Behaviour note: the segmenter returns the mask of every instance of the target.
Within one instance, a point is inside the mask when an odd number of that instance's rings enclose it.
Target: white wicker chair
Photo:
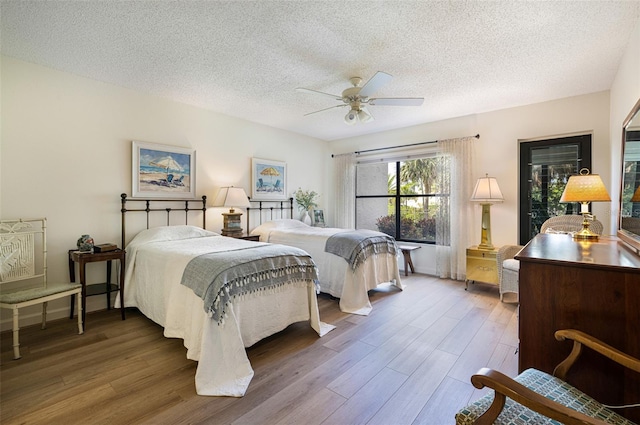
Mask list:
[[[513,258],[523,247],[519,245],[505,245],[500,248],[496,256],[499,284],[500,299],[503,300],[504,293],[510,292],[518,294],[519,290],[518,285],[519,261]],[[542,224],[540,233],[570,233],[582,230],[583,215],[563,215],[551,217]],[[595,219],[590,222],[590,229],[596,234],[601,235],[603,231],[603,224],[599,221]]]
[[[518,283],[519,261],[514,259],[514,256],[524,247],[519,245],[506,245],[501,247],[500,247],[496,255],[497,267],[499,282],[500,301],[503,301],[504,293],[509,293],[509,292],[518,294]]]
[[[561,215],[549,218],[541,225],[540,233],[570,233],[582,230],[583,216],[581,215]],[[594,219],[590,221],[590,226],[591,231],[599,235],[601,235],[603,231],[603,224],[598,220]]]

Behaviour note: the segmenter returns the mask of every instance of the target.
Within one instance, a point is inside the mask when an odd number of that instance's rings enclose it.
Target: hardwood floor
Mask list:
[[[22,360],[12,361],[11,334],[7,331],[0,336],[0,420],[2,424],[253,424],[453,424],[455,411],[483,393],[470,385],[470,376],[483,366],[492,367],[514,377],[517,371],[517,319],[515,303],[501,303],[495,285],[474,284],[465,292],[464,283],[411,274],[402,281],[407,285],[403,292],[384,286],[370,294],[374,309],[368,317],[349,315],[339,312],[337,301],[321,295],[319,299],[321,321],[337,325],[336,329],[319,339],[306,323],[295,324],[247,349],[255,375],[246,395],[241,398],[196,396],[194,386],[195,362],[187,360],[182,341],[163,337],[161,328],[136,310],[127,310],[127,321],[121,321],[118,310],[88,313],[86,334],[78,336],[72,320],[53,321],[44,332],[38,326],[21,329]]]

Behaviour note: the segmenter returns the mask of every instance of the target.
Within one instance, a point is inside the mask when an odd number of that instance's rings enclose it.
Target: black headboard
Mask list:
[[[293,198],[288,198],[287,200],[277,201],[268,201],[262,200],[258,201],[249,199],[250,203],[253,205],[257,205],[257,207],[248,207],[246,215],[247,217],[247,232],[251,231],[250,223],[251,211],[257,212],[258,220],[258,225],[262,224],[263,218],[267,216],[267,221],[280,218],[293,218]],[[285,215],[288,211],[288,217]]]
[[[155,198],[151,199],[133,198],[128,198],[126,193],[120,195],[121,199],[121,249],[125,248],[126,235],[125,224],[125,215],[129,212],[142,212],[146,213],[146,228],[148,229],[150,224],[149,217],[151,212],[166,212],[167,226],[170,225],[170,213],[175,212],[184,211],[185,215],[185,224],[188,224],[189,211],[202,211],[202,228],[206,229],[206,195],[199,199],[165,199]],[[136,209],[127,208],[127,202],[139,205]],[[193,206],[194,202],[198,208],[190,208],[190,202]],[[151,206],[152,201],[156,205],[162,205],[161,207]],[[144,202],[144,208],[139,204]]]

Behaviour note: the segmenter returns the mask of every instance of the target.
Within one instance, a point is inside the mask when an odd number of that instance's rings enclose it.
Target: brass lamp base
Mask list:
[[[478,249],[483,250],[494,250],[494,247],[492,243],[491,236],[490,208],[491,204],[483,203],[482,206],[482,211],[481,234],[481,242],[478,246]]]
[[[590,223],[588,219],[586,214],[583,214],[583,221],[582,226],[584,227],[579,231],[573,234],[573,239],[576,240],[598,241],[599,235],[595,233],[590,230]]]

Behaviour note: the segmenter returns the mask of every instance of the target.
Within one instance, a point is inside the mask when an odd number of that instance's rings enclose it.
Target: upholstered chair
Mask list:
[[[552,375],[533,368],[527,369],[513,379],[495,370],[484,368],[471,377],[472,385],[478,389],[489,388],[493,390],[459,411],[455,417],[457,425],[493,424],[497,425],[528,424],[596,424],[635,425],[632,421],[626,419],[606,406],[574,387],[566,380],[569,370],[579,357],[585,347],[629,369],[629,373],[640,372],[640,360],[618,350],[589,335],[577,330],[567,329],[557,331],[554,336],[558,341],[573,340],[573,348],[569,356],[555,368]]]

